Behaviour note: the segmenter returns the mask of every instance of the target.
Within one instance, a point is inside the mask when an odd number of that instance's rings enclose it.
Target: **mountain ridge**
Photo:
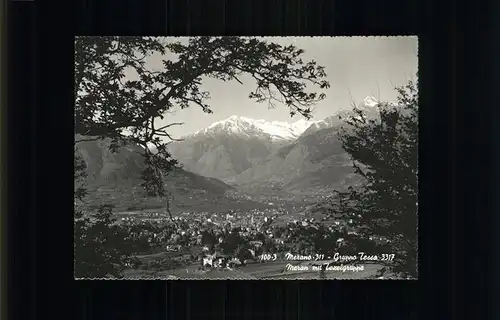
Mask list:
[[[118,148],[117,152],[109,151],[110,139],[100,140],[79,142],[75,144],[75,153],[84,160],[87,177],[84,183],[88,192],[86,202],[94,209],[103,204],[110,204],[115,206],[118,211],[155,209],[165,207],[165,200],[158,197],[149,197],[142,186],[141,174],[145,166],[141,147],[132,144]],[[172,212],[204,210],[208,211],[219,210],[223,208],[229,210],[237,206],[258,207],[262,205],[251,200],[236,200],[227,196],[232,196],[240,194],[235,188],[217,179],[201,176],[178,167],[165,175],[165,187],[174,200],[171,207]],[[76,136],[75,141],[91,137]]]
[[[267,135],[274,140],[281,140],[294,139],[301,135],[314,121],[302,119],[292,123],[277,121],[268,121],[261,119],[251,119],[247,117],[233,115],[225,119],[215,122],[207,127],[185,136],[182,138],[192,138],[201,135],[207,135],[220,133],[226,131],[234,134],[247,135]]]

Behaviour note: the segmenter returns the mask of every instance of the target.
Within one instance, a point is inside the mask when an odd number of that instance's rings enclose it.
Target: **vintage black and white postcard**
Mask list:
[[[418,38],[407,37],[75,37],[75,158],[74,277],[81,279],[417,279],[418,243]]]

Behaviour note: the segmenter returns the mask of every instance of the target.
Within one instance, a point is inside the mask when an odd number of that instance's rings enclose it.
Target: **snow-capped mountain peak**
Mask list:
[[[312,122],[309,126],[303,133],[304,136],[315,133],[320,130],[337,126],[344,124],[344,120],[350,116],[357,116],[353,111],[352,107],[337,110],[333,115],[319,121]],[[361,109],[366,115],[370,116],[374,116],[378,112],[377,110],[380,106],[380,102],[372,96],[367,96],[363,101],[356,106],[357,109]]]
[[[363,101],[363,105],[366,107],[374,107],[378,105],[379,103],[377,99],[372,96],[367,96]]]
[[[234,115],[226,119],[214,123],[208,127],[197,132],[193,135],[202,134],[207,134],[219,132],[229,132],[234,134],[245,135],[267,134],[274,140],[279,140],[294,139],[301,135],[314,121],[308,121],[304,119],[299,120],[293,123],[282,122],[278,121],[268,121],[261,119],[257,120]]]
[[[292,123],[291,126],[294,130],[294,131],[302,133],[306,130],[307,130],[308,127],[317,122],[318,121],[314,121],[302,119],[296,122]]]

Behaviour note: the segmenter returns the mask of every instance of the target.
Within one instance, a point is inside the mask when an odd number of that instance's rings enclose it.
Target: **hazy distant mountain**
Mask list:
[[[202,130],[184,137],[184,141],[172,143],[169,147],[170,153],[183,165],[186,170],[205,176],[229,181],[239,174],[264,160],[281,147],[293,142],[309,127],[312,121],[300,120],[291,124],[277,121],[269,122],[262,120],[254,120],[243,117],[233,116],[225,120],[217,122]]]
[[[235,178],[232,184],[244,189],[256,191],[268,187],[278,190],[318,193],[323,190],[328,191],[334,188],[341,188],[358,182],[359,178],[353,174],[352,164],[348,154],[343,149],[337,133],[341,125],[345,125],[344,119],[354,114],[352,110],[341,110],[334,115],[313,123],[297,140],[274,153],[264,162],[249,169]],[[378,113],[377,107],[378,103],[373,97],[367,97],[357,108],[362,110],[367,117],[376,117]]]
[[[326,128],[300,138],[294,143],[282,148],[272,155],[263,163],[250,168],[241,174],[235,177],[233,184],[242,187],[246,190],[258,191],[258,189],[269,187],[290,191],[317,191],[318,189],[339,187],[352,172],[350,161],[348,156],[343,149],[337,135],[338,128]]]

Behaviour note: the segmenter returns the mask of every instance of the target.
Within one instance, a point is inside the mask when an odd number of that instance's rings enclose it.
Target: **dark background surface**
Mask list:
[[[494,10],[477,1],[459,8],[449,1],[365,1],[272,1],[261,4],[257,1],[169,1],[162,3],[147,1],[89,1],[35,2],[12,2],[8,4],[9,58],[8,116],[4,123],[8,130],[8,258],[8,319],[193,319],[224,318],[323,319],[455,319],[463,316],[467,319],[489,319],[493,300],[485,295],[493,286],[490,252],[492,248],[488,227],[493,226],[492,185],[494,175],[490,147],[494,142],[490,130],[497,125],[494,112],[498,100],[492,82],[494,72],[488,64],[494,56],[490,45],[495,33],[485,32]],[[73,151],[72,42],[75,35],[404,35],[419,35],[419,70],[421,113],[420,267],[419,281],[262,281],[258,282],[210,281],[74,281],[72,273],[72,163]],[[468,19],[458,19],[459,14],[466,14]]]

